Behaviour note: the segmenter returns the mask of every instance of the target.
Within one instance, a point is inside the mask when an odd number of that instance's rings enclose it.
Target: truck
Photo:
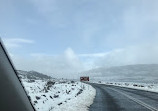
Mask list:
[[[80,79],[80,81],[89,81],[89,76],[81,76]]]

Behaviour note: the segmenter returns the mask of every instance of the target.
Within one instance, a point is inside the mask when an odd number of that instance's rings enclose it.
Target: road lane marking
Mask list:
[[[112,88],[108,88],[119,93],[123,95],[137,103],[152,111],[158,111],[158,109],[155,108],[137,99],[132,97],[133,96],[130,96],[124,93]]]

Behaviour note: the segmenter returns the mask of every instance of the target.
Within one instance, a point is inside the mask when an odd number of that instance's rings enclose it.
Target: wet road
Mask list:
[[[96,90],[96,96],[94,100],[94,102],[90,107],[89,111],[158,111],[158,93],[154,93],[145,91],[132,89],[128,88],[125,88],[113,86],[109,86],[101,84],[89,84],[92,85]]]

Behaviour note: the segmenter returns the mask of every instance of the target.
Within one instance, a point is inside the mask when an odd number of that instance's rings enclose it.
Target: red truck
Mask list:
[[[89,81],[89,77],[87,76],[82,76],[81,78],[80,76],[80,81]]]

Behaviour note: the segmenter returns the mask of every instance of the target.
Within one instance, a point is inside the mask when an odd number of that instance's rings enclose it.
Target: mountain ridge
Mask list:
[[[81,73],[79,74],[89,76],[92,78],[90,79],[97,80],[107,81],[111,81],[122,82],[120,81],[127,82],[157,82],[158,80],[158,64],[137,64],[133,65],[117,66],[106,68],[107,67],[102,67],[90,70]]]

